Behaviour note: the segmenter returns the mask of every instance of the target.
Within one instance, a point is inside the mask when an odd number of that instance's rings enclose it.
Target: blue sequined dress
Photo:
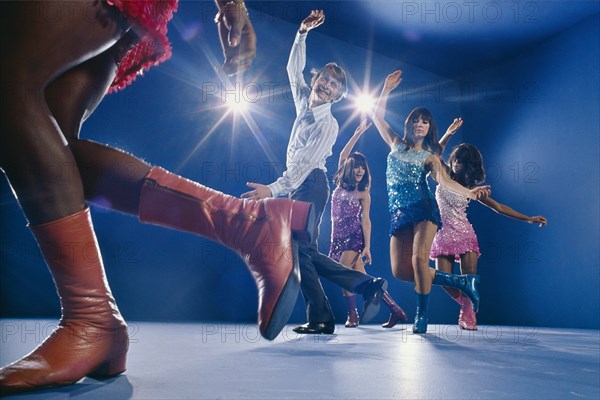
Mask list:
[[[386,176],[390,217],[391,218],[390,231],[391,236],[400,228],[417,222],[430,221],[441,227],[440,213],[435,199],[427,181],[427,172],[424,167],[424,162],[431,153],[425,150],[406,149],[404,142],[399,142],[388,155]]]
[[[337,186],[332,195],[331,206],[332,231],[329,257],[338,262],[343,251],[352,250],[360,253],[364,248],[364,239],[361,222],[361,217],[362,207],[359,196],[359,191],[349,191]]]

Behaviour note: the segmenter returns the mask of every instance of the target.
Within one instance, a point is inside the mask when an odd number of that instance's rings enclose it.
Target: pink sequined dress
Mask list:
[[[438,184],[435,195],[440,211],[442,223],[442,228],[437,231],[432,246],[429,258],[434,259],[439,256],[455,256],[456,261],[460,260],[460,255],[469,252],[475,252],[479,257],[480,253],[477,237],[472,226],[468,220],[466,211],[469,203],[469,199],[454,193]]]
[[[331,206],[332,231],[329,257],[339,262],[339,260],[343,251],[350,250],[361,252],[364,248],[364,240],[361,222],[361,217],[362,207],[359,196],[360,191],[349,191],[337,186],[332,195]]]
[[[178,0],[105,0],[108,5],[116,7],[126,16],[131,23],[141,29],[144,33],[141,37],[141,41],[131,49],[127,53],[119,64],[117,74],[109,89],[109,93],[122,89],[134,81],[137,75],[170,58],[172,49],[167,36],[167,25],[177,8]],[[138,28],[135,33],[140,33]]]

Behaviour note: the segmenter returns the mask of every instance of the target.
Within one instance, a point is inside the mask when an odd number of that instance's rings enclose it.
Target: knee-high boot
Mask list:
[[[454,298],[460,305],[460,310],[458,322],[460,329],[469,330],[477,330],[477,322],[476,315],[473,310],[471,301],[463,294],[461,293],[458,298]]]
[[[151,223],[194,233],[221,243],[237,252],[244,260],[258,286],[258,324],[262,336],[270,340],[276,337],[287,322],[297,300],[300,281],[297,251],[292,235],[299,240],[310,240],[315,217],[312,204],[286,199],[244,200],[227,195],[176,175],[154,166],[145,178],[140,198],[139,217],[142,222]]]
[[[386,306],[390,311],[390,316],[388,321],[381,326],[384,328],[390,328],[394,327],[397,323],[407,321],[408,317],[402,308],[396,303],[388,292],[384,291],[382,298],[382,300]]]
[[[359,323],[359,318],[358,311],[356,307],[356,297],[355,293],[350,295],[344,296],[346,300],[348,309],[347,318],[345,325],[346,328],[353,328],[358,327]]]
[[[463,275],[451,274],[436,270],[433,282],[434,285],[448,286],[459,290],[467,296],[472,302],[474,311],[477,312],[479,307],[479,301],[480,297],[477,288],[479,281],[479,276],[470,274]]]
[[[0,394],[71,384],[86,376],[111,376],[124,372],[128,345],[127,327],[120,314],[107,282],[88,207],[77,213],[52,222],[31,227],[53,278],[61,302],[62,316],[58,326],[46,340],[28,355],[0,370]]]
[[[413,333],[427,333],[428,315],[428,308],[429,294],[421,294],[417,293],[417,306],[415,318],[413,326]]]

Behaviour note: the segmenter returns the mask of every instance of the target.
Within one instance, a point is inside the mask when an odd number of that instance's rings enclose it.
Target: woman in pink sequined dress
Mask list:
[[[311,205],[286,199],[251,201],[231,197],[147,163],[126,152],[79,137],[80,128],[108,92],[124,88],[141,72],[167,59],[172,52],[167,36],[167,25],[178,5],[177,0],[96,0],[62,1],[45,0],[41,1],[0,1],[0,48],[3,56],[0,60],[0,168],[7,176],[53,278],[61,304],[61,319],[56,329],[31,353],[0,369],[0,396],[9,393],[72,384],[87,376],[107,378],[125,371],[129,340],[127,327],[109,287],[87,202],[139,217],[141,221],[197,234],[223,244],[241,255],[259,286],[258,319],[260,334],[271,340],[281,331],[294,307],[299,289],[298,266],[293,255],[292,232],[299,239],[310,239]],[[225,59],[222,70],[229,75],[249,69],[256,52],[256,37],[243,0],[216,0],[217,14],[215,18]],[[269,246],[269,251],[249,251]]]
[[[470,200],[452,192],[438,184],[435,195],[440,211],[442,222],[442,227],[436,234],[431,249],[430,258],[435,260],[437,269],[451,274],[454,262],[459,262],[461,274],[477,274],[477,265],[480,252],[477,237],[474,230],[467,217],[467,210]],[[484,182],[485,176],[482,157],[477,147],[470,144],[461,144],[454,148],[445,166],[451,178],[467,188],[471,188]],[[476,315],[472,307],[471,301],[463,294],[455,289],[445,287],[446,292],[460,305],[460,310],[458,324],[461,329],[470,330],[476,330]],[[496,201],[489,196],[477,200],[497,213],[530,223],[538,223],[541,227],[547,223],[546,218],[542,216],[527,216],[518,212],[507,206]],[[443,148],[462,123],[462,119],[456,118],[440,141]]]

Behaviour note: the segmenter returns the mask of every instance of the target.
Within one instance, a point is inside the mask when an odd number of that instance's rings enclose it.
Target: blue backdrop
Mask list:
[[[494,198],[528,215],[545,215],[550,223],[543,229],[494,214],[481,204],[471,204],[470,214],[482,247],[480,265],[482,302],[478,321],[483,324],[599,328],[599,121],[599,19],[597,14],[555,36],[488,69],[466,74],[454,81],[315,31],[309,34],[307,69],[335,60],[350,73],[352,85],[350,98],[332,107],[342,129],[328,166],[331,177],[340,151],[360,121],[352,104],[352,96],[362,91],[377,93],[385,76],[394,69],[403,68],[405,77],[397,96],[390,100],[388,117],[399,133],[408,111],[420,105],[431,109],[442,134],[455,116],[461,116],[466,123],[450,145],[466,142],[477,144],[483,153]],[[82,136],[124,149],[155,164],[229,194],[238,195],[246,191],[246,181],[270,183],[282,172],[294,112],[285,71],[288,54],[298,25],[255,12],[252,16],[259,40],[259,52],[253,70],[240,81],[230,83],[238,92],[223,84],[211,66],[222,58],[213,24],[214,5],[203,2],[182,2],[169,31],[175,56],[159,68],[152,69],[125,91],[108,96],[84,127]],[[132,320],[213,320],[252,323],[256,318],[256,286],[239,258],[225,248],[199,237],[139,223],[136,218],[93,207],[93,216],[111,286],[125,318]],[[59,308],[52,281],[6,180],[0,191],[0,317],[57,317]],[[412,317],[415,304],[413,285],[395,281],[390,273],[387,200],[385,190],[385,161],[388,149],[372,127],[355,147],[368,156],[372,172],[373,265],[367,272],[390,279],[390,292]],[[439,289],[433,289],[430,319],[431,323],[455,323],[459,307]],[[345,308],[339,287],[323,282],[339,323],[345,319]],[[238,95],[249,103],[246,115],[226,114],[225,101]],[[330,231],[329,208],[325,210],[319,245],[322,252],[328,252]],[[291,322],[304,322],[304,304],[299,297]],[[388,314],[382,310],[377,321],[384,321]],[[295,21],[305,16],[299,9]]]

